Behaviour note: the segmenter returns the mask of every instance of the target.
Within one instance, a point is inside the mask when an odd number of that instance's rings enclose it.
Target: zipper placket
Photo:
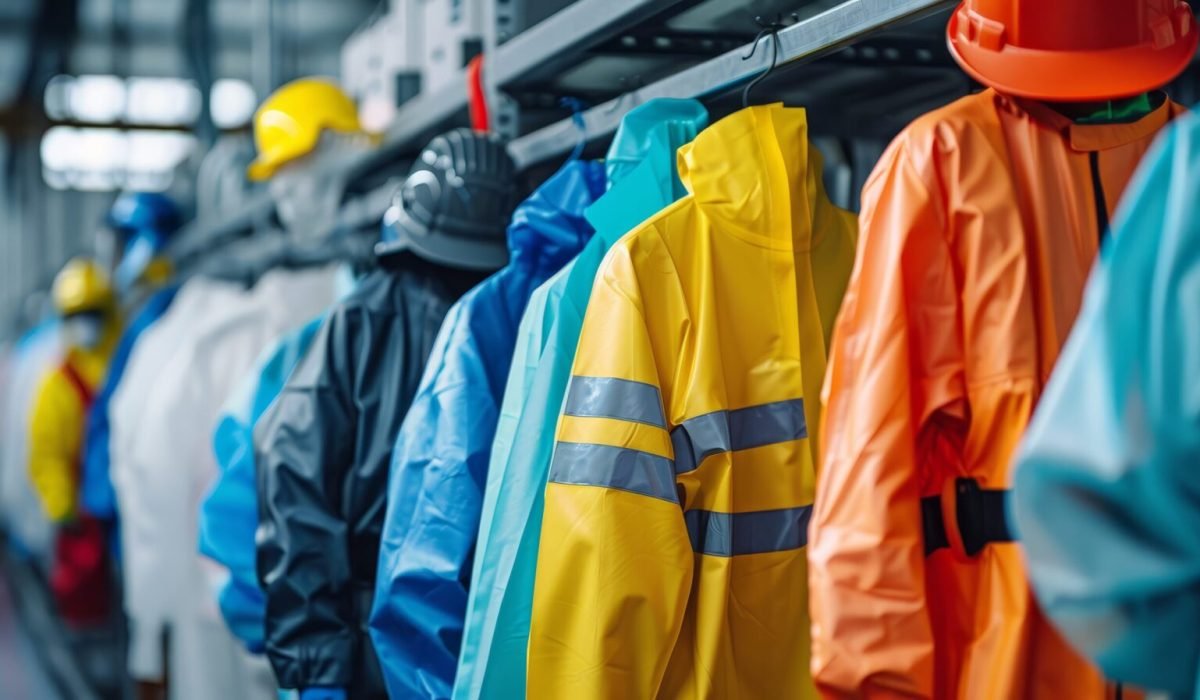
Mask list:
[[[1089,161],[1093,191],[1097,226],[1098,243],[1102,244],[1108,232],[1109,224],[1106,199],[1099,167],[1099,151],[1090,151],[1089,156]]]

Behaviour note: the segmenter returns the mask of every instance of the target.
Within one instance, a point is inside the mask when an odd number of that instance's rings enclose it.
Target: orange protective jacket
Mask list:
[[[1182,108],[1168,101],[1135,123],[1079,126],[1046,106],[985,90],[919,118],[892,143],[864,189],[857,261],[837,325],[823,395],[827,405],[809,554],[814,677],[824,697],[1012,699],[1104,698],[1107,686],[1096,670],[1068,647],[1035,606],[1017,544],[995,542],[969,558],[958,543],[925,556],[920,498],[944,493],[957,477],[972,477],[988,490],[1008,488],[1013,453],[1080,306],[1084,285],[1110,213],[1154,135]],[[949,541],[956,542],[955,524],[947,523]]]

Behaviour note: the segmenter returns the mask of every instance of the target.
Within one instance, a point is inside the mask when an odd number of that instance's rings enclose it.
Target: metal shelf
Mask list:
[[[557,77],[585,58],[621,56],[611,53],[639,31],[671,31],[672,20],[706,5],[692,0],[579,0],[494,49],[484,68],[492,93],[514,94]],[[779,65],[806,61],[843,47],[862,37],[952,6],[954,0],[848,0],[821,13],[803,19],[779,32]],[[679,60],[674,64],[690,66],[652,83],[623,94],[583,113],[589,141],[609,136],[630,108],[654,97],[708,97],[725,93],[758,75],[769,65],[771,38],[767,38],[749,60],[743,60],[748,44],[701,62]],[[332,171],[348,183],[377,171],[416,149],[435,133],[465,121],[467,100],[464,76],[438,91],[418,96],[400,108],[378,147],[356,158],[327,159],[316,165],[325,175]],[[176,260],[217,248],[226,239],[244,232],[269,217],[274,204],[264,192],[227,217],[202,217],[188,227],[173,250]],[[520,168],[528,167],[565,153],[578,143],[582,135],[571,119],[563,119],[513,140],[509,148]],[[386,184],[348,202],[340,217],[360,219],[382,213],[392,186]],[[748,9],[737,3],[720,4],[721,0],[706,0],[715,7],[727,11]],[[729,36],[745,36],[750,28],[744,27]],[[810,11],[822,8],[821,2],[808,4]]]

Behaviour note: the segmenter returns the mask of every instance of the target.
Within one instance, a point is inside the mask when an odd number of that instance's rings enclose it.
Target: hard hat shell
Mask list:
[[[331,80],[311,77],[298,79],[279,88],[262,103],[254,115],[253,126],[258,156],[248,167],[247,174],[251,180],[259,181],[269,179],[279,167],[290,161],[308,154],[315,148],[323,130],[328,129],[343,133],[362,133],[356,106],[349,96]]]
[[[504,143],[495,136],[466,129],[457,129],[435,137],[422,151],[384,218],[381,242],[375,247],[378,257],[407,251],[436,264],[467,270],[493,270],[502,267],[508,259],[505,231],[517,199],[516,168]]]
[[[70,260],[57,274],[52,287],[52,299],[59,314],[64,317],[82,313],[106,310],[114,304],[115,300],[109,278],[100,265],[90,259],[81,257]]]
[[[960,66],[975,79],[1006,94],[1042,100],[1068,102],[1108,100],[1134,96],[1165,85],[1185,69],[1196,49],[1198,37],[1195,18],[1185,0],[964,0],[954,12],[947,26],[948,47]]]

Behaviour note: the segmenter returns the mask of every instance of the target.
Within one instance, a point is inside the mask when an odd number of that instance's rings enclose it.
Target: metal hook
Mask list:
[[[744,88],[742,94],[742,107],[746,109],[749,105],[749,96],[752,89],[760,83],[777,67],[779,47],[779,32],[788,26],[782,22],[782,15],[778,15],[774,21],[766,21],[760,15],[754,19],[760,30],[752,43],[750,51],[741,60],[748,60],[754,56],[758,45],[764,38],[768,37],[772,38],[772,57],[768,68],[753,79]],[[798,18],[797,13],[792,13],[792,18]]]

